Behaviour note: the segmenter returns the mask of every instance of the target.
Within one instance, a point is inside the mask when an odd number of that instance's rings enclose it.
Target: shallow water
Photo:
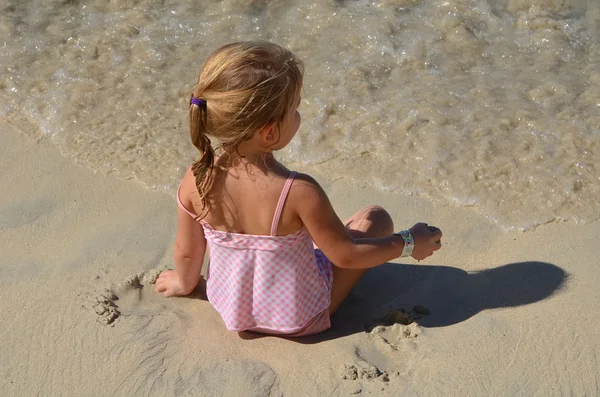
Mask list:
[[[600,4],[597,0],[495,0],[272,1],[99,1],[0,1],[0,116],[22,126],[29,134],[50,136],[66,155],[101,172],[110,173],[160,189],[172,189],[196,153],[188,140],[186,118],[188,94],[206,57],[218,46],[234,40],[265,38],[289,47],[305,61],[306,73],[302,104],[303,126],[294,141],[279,156],[293,168],[314,167],[335,178],[342,177],[405,194],[420,194],[445,202],[474,207],[504,227],[525,229],[554,220],[592,221],[600,217]]]

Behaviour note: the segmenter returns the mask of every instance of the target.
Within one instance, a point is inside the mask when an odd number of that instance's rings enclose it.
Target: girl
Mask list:
[[[292,139],[300,126],[301,118],[298,112],[303,75],[303,65],[291,52],[275,44],[264,42],[242,42],[223,46],[208,58],[193,89],[189,115],[191,140],[200,152],[200,157],[186,173],[178,191],[178,228],[174,251],[176,269],[162,272],[156,282],[155,291],[166,296],[182,296],[191,293],[199,283],[205,250],[209,248],[210,262],[207,278],[207,296],[230,330],[297,336],[316,334],[330,328],[329,319],[367,269],[401,256],[424,259],[440,248],[441,230],[422,223],[415,224],[410,230],[394,234],[393,221],[384,209],[374,206],[364,208],[342,224],[323,190],[311,176],[290,171],[273,157],[273,152],[284,148]],[[221,154],[217,157],[208,136],[216,138],[220,142]]]

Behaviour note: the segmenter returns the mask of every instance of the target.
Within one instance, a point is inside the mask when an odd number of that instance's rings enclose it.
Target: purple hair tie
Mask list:
[[[206,100],[197,98],[196,97],[192,97],[190,102],[191,106],[192,104],[201,107],[206,107]]]

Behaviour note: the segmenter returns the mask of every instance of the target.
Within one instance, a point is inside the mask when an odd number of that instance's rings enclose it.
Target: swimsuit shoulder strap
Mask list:
[[[181,201],[180,196],[180,192],[182,184],[180,184],[177,191],[177,200],[178,206],[186,212],[193,218],[198,221],[198,217],[197,215],[186,208]]]
[[[271,236],[276,236],[279,222],[280,218],[285,202],[294,179],[297,173],[294,171],[292,171],[286,181],[281,193],[277,206],[273,219],[271,229]]]

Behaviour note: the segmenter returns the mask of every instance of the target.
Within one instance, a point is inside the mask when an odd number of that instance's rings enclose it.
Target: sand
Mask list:
[[[63,157],[46,138],[35,142],[7,124],[0,124],[0,158],[2,162],[0,205],[0,395],[5,396],[575,396],[597,396],[600,392],[600,319],[598,313],[600,270],[600,222],[578,225],[573,222],[551,223],[527,232],[505,232],[470,208],[436,207],[422,199],[350,185],[345,179],[329,180],[326,175],[317,175],[342,218],[369,203],[387,207],[400,229],[422,219],[444,230],[443,249],[423,263],[402,259],[369,271],[333,320],[334,328],[320,336],[298,340],[228,332],[200,290],[188,297],[167,299],[154,294],[152,282],[159,270],[172,266],[172,247],[176,225],[176,203],[170,193],[149,190],[132,181],[120,181],[110,175],[97,175]],[[396,309],[396,324],[382,317]]]

